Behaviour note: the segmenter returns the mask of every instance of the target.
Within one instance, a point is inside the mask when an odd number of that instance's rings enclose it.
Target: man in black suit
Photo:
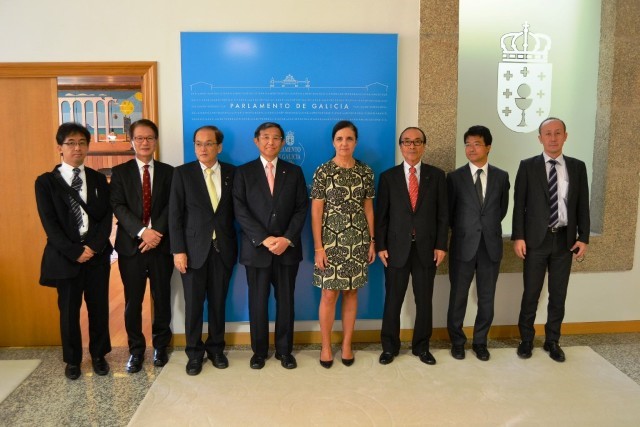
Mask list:
[[[424,363],[432,365],[437,362],[429,350],[429,343],[432,332],[432,300],[434,280],[437,268],[445,257],[447,248],[448,218],[445,174],[441,169],[420,162],[425,150],[426,136],[420,128],[410,127],[401,132],[399,143],[404,162],[384,172],[380,176],[375,218],[375,239],[378,255],[385,267],[385,287],[386,291],[381,333],[382,352],[378,361],[382,364],[390,364],[400,351],[400,315],[410,275],[415,298],[416,312],[411,351]]]
[[[57,288],[60,314],[60,325],[66,377],[75,381],[81,374],[80,366],[82,359],[82,338],[80,324],[80,312],[83,296],[87,306],[89,322],[89,346],[94,372],[99,375],[106,375],[109,371],[109,366],[104,356],[111,351],[109,331],[109,286],[111,245],[109,241],[112,225],[112,211],[109,202],[109,188],[105,176],[83,165],[88,152],[91,135],[84,126],[74,123],[63,123],[58,129],[56,136],[57,148],[61,155],[62,163],[49,172],[38,177],[35,183],[35,190],[38,213],[48,239],[42,259],[40,284]]]
[[[535,333],[534,324],[538,303],[545,275],[548,269],[548,301],[544,348],[555,362],[564,362],[566,356],[558,343],[565,311],[565,302],[573,256],[580,261],[586,252],[590,234],[589,191],[585,164],[581,161],[561,154],[568,135],[564,121],[550,116],[539,125],[539,140],[544,150],[541,155],[521,161],[516,177],[514,202],[512,238],[516,255],[524,260],[523,278],[524,288],[518,324],[521,338],[517,353],[520,358],[531,358]]]
[[[115,247],[119,257],[118,262],[125,293],[125,325],[127,332],[130,357],[125,368],[128,373],[141,371],[147,341],[142,331],[142,306],[148,277],[154,306],[153,315],[152,334],[155,366],[164,366],[168,360],[167,348],[172,337],[171,326],[170,284],[173,263],[169,245],[168,214],[169,194],[174,167],[153,159],[158,139],[158,129],[155,123],[144,118],[131,124],[129,131],[136,158],[113,168],[111,180],[111,202],[118,224]]]
[[[463,327],[470,285],[475,273],[478,305],[474,328],[472,348],[479,360],[486,361],[491,357],[487,347],[487,338],[494,314],[494,301],[496,285],[503,252],[503,243],[501,222],[507,212],[510,186],[508,173],[488,163],[488,156],[492,146],[492,136],[489,129],[483,126],[471,126],[464,135],[465,153],[469,163],[448,174],[447,179],[449,218],[451,229],[449,273],[451,286],[447,320],[447,327],[452,345],[451,354],[455,359],[464,359],[465,355],[464,345],[467,339]]]
[[[307,214],[308,198],[305,180],[300,167],[278,158],[279,153],[284,144],[284,132],[280,124],[267,122],[260,125],[254,133],[254,141],[260,152],[260,157],[239,167],[236,174],[233,191],[236,216],[242,230],[240,261],[245,267],[247,273],[251,344],[254,353],[249,363],[252,369],[262,369],[268,356],[269,336],[268,305],[271,284],[273,284],[276,303],[275,341],[276,357],[286,369],[295,369],[298,363],[292,354],[294,323],[294,293],[296,276],[302,256],[301,233]]]
[[[186,353],[189,359],[185,369],[188,375],[197,375],[201,372],[205,351],[215,367],[221,369],[228,367],[228,359],[223,353],[225,346],[225,304],[231,276],[237,257],[237,240],[234,225],[234,213],[232,197],[232,189],[235,167],[227,163],[218,161],[217,156],[222,151],[223,133],[215,126],[203,126],[194,132],[194,144],[197,160],[176,168],[172,182],[169,211],[169,222],[171,250],[174,256],[174,265],[182,275],[185,303],[185,317]],[[202,342],[203,310],[206,295],[208,314],[208,335],[206,342]]]

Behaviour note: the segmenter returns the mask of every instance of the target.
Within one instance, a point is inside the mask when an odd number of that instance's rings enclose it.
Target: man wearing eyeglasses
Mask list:
[[[80,315],[83,297],[86,302],[89,322],[89,346],[94,372],[98,375],[107,375],[110,369],[104,356],[111,351],[109,331],[109,288],[111,244],[109,240],[112,226],[112,211],[109,201],[109,189],[105,175],[83,165],[89,150],[91,134],[84,126],[76,123],[63,123],[58,129],[56,136],[57,146],[62,162],[49,172],[38,177],[35,183],[35,191],[38,213],[48,240],[42,258],[40,284],[57,288],[63,356],[66,365],[65,376],[72,380],[79,378],[83,352]]]
[[[115,248],[118,254],[118,263],[125,294],[125,327],[127,332],[130,357],[124,369],[131,374],[141,370],[146,346],[146,340],[142,330],[142,306],[148,278],[153,304],[152,341],[154,349],[154,365],[160,367],[168,362],[167,348],[172,336],[171,328],[170,282],[173,265],[169,244],[168,215],[169,195],[174,167],[153,159],[158,141],[158,129],[155,123],[144,118],[131,124],[129,133],[135,154],[135,158],[112,169],[111,186],[111,202],[118,225],[115,243]]]
[[[490,355],[487,346],[488,333],[493,319],[495,290],[503,251],[503,243],[501,222],[507,212],[510,185],[508,173],[488,163],[488,156],[492,146],[492,136],[489,129],[480,125],[469,127],[464,136],[465,155],[470,162],[447,175],[449,221],[452,231],[450,246],[449,277],[451,286],[447,319],[447,326],[452,346],[451,353],[454,358],[460,360],[465,358],[465,345],[467,338],[463,330],[463,324],[466,311],[470,285],[475,274],[478,305],[473,334],[472,349],[479,360],[488,362]]]
[[[385,268],[385,299],[381,333],[382,351],[378,362],[385,365],[392,362],[399,353],[400,345],[400,315],[410,275],[416,304],[416,313],[412,343],[412,353],[422,362],[432,366],[437,362],[429,349],[432,332],[432,300],[434,280],[437,268],[444,259],[447,248],[448,220],[446,184],[444,171],[421,161],[425,151],[426,136],[422,130],[416,127],[409,127],[402,132],[399,139],[400,150],[404,159],[403,163],[384,172],[380,176],[375,217],[375,244],[377,253]]]
[[[232,186],[236,167],[218,160],[218,155],[222,152],[223,134],[216,126],[203,126],[194,132],[194,147],[197,160],[176,168],[172,182],[169,211],[169,226],[171,237],[171,250],[176,268],[181,274],[184,289],[186,352],[188,359],[186,373],[193,376],[201,373],[205,352],[215,368],[223,369],[228,367],[228,360],[224,353],[225,345],[225,304],[231,276],[237,257],[237,241],[234,223],[234,212],[232,196]],[[202,341],[203,315],[205,296],[207,301],[208,321],[208,338]]]
[[[275,357],[285,369],[297,368],[296,358],[292,355],[294,324],[294,295],[296,275],[302,256],[301,233],[306,218],[308,202],[307,188],[302,169],[298,166],[278,158],[278,154],[284,145],[284,132],[280,124],[267,122],[260,125],[254,132],[254,142],[260,153],[260,157],[239,167],[235,179],[233,193],[236,216],[242,230],[240,261],[245,267],[248,285],[250,331],[253,354],[249,364],[252,369],[262,369],[268,356],[269,336],[268,303],[271,285],[273,284],[276,303],[275,342]]]

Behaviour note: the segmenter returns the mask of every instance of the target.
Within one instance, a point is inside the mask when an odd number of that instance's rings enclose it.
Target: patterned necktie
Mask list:
[[[418,182],[416,174],[416,169],[413,165],[409,169],[410,174],[409,177],[409,193],[412,210],[415,211],[417,202],[418,192]]]
[[[82,213],[80,205],[73,197],[69,196],[73,215],[75,220],[76,225],[79,231],[83,225]],[[73,168],[73,172],[74,174],[72,179],[71,186],[78,194],[80,196],[81,191],[83,182],[79,175],[81,170],[78,168]]]
[[[558,194],[557,181],[556,160],[551,159],[548,162],[551,166],[549,173],[549,178],[548,182],[549,186],[550,204],[550,213],[549,226],[554,228],[557,224],[559,219],[558,216]]]
[[[219,201],[216,188],[214,184],[212,174],[213,176],[213,171],[210,167],[205,169],[206,179],[206,184],[210,199],[214,212],[215,212],[218,206]],[[215,229],[212,236],[212,240],[216,238]]]
[[[481,168],[476,171],[476,175],[475,186],[479,201],[481,206],[483,206],[484,201],[483,188],[481,178],[483,171]]]
[[[143,217],[142,219],[144,226],[148,226],[150,221],[151,209],[151,183],[149,169],[149,165],[144,165],[143,178],[142,185],[143,207]]]
[[[268,184],[270,189],[271,194],[273,195],[274,185],[274,177],[273,170],[274,166],[271,162],[267,162],[267,172],[266,172]]]

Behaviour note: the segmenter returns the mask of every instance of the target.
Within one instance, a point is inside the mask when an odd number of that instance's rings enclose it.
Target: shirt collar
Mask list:
[[[267,161],[264,157],[260,156],[260,159],[263,165],[263,169],[267,167],[268,159]],[[275,170],[277,166],[278,156],[271,161],[272,165],[273,164],[274,168]]]
[[[476,174],[478,169],[482,169],[484,173],[486,177],[487,176],[488,170],[488,162],[486,163],[481,167],[480,168],[474,165],[474,164],[470,162],[468,163],[471,171],[471,174],[474,175]]]
[[[141,169],[147,164],[145,163],[136,157],[135,159],[138,166],[138,169]],[[153,157],[149,162],[148,164],[151,170],[152,168],[153,170],[154,162]]]
[[[557,163],[557,165],[561,166],[564,165],[564,159],[563,154],[560,154],[559,156],[554,159]],[[543,155],[545,162],[546,165],[550,159],[551,161],[552,159],[546,152],[543,152]]]
[[[220,167],[218,161],[216,161],[216,162],[211,168],[213,173],[217,172]],[[202,163],[198,161],[203,172],[203,174],[205,170],[209,168],[208,167]]]
[[[73,170],[75,167],[68,164],[63,161],[61,163],[61,168],[70,174],[73,174]],[[84,164],[81,165],[77,167],[81,170],[81,173],[84,172]]]
[[[405,174],[406,175],[410,173],[410,171],[411,165],[409,164],[405,161],[403,161],[403,167]],[[416,171],[416,175],[419,176],[420,174],[421,166],[422,162],[420,162],[415,165]]]

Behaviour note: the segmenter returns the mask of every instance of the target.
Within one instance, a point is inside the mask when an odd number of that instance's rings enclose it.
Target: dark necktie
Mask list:
[[[79,231],[83,225],[82,213],[80,205],[76,200],[76,199],[70,196],[70,202],[75,222]],[[74,174],[72,179],[71,186],[78,194],[79,198],[82,187],[83,182],[79,175],[81,170],[78,168],[73,168],[73,172]]]
[[[415,211],[417,202],[418,192],[418,182],[416,172],[416,167],[411,166],[409,170],[410,174],[409,177],[409,193],[412,210]]]
[[[483,171],[481,168],[476,171],[476,175],[475,186],[478,198],[481,206],[483,206],[484,201],[483,188],[481,178]]]
[[[142,219],[144,226],[148,226],[150,221],[151,209],[151,183],[149,169],[149,165],[144,165],[142,185],[143,209],[143,217]]]
[[[549,185],[550,207],[550,213],[549,226],[554,227],[558,224],[558,194],[557,181],[556,160],[551,159],[548,162],[551,166],[549,173],[549,179],[548,181]]]

